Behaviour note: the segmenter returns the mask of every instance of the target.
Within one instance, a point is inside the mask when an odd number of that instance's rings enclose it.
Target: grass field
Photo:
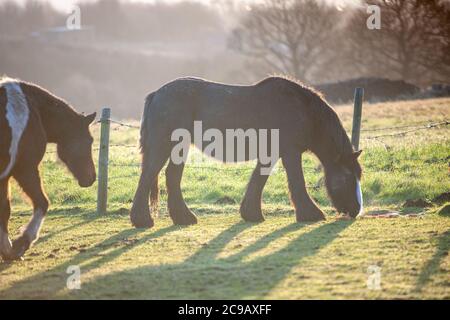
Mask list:
[[[187,204],[198,214],[200,224],[190,227],[173,227],[165,209],[165,181],[161,175],[161,207],[155,228],[148,230],[131,229],[128,213],[137,183],[139,171],[139,156],[137,146],[138,130],[114,125],[111,134],[109,201],[109,214],[101,217],[95,213],[96,185],[88,189],[79,189],[64,167],[57,162],[50,146],[43,167],[44,184],[52,204],[39,241],[26,255],[25,260],[8,264],[0,262],[0,299],[27,298],[147,298],[151,299],[180,298],[186,299],[209,298],[225,299],[252,298],[298,299],[303,298],[429,298],[450,299],[450,217],[448,204],[434,199],[449,190],[450,129],[448,125],[426,129],[407,128],[373,131],[385,127],[419,126],[426,122],[437,122],[450,119],[450,98],[364,105],[362,141],[364,175],[362,185],[368,218],[346,221],[337,217],[325,194],[321,169],[316,159],[310,155],[305,158],[306,176],[311,194],[329,216],[326,222],[311,224],[297,224],[288,198],[284,172],[281,168],[270,178],[264,192],[263,207],[267,220],[260,224],[243,223],[237,209],[254,164],[224,165],[209,161],[187,165],[182,185]],[[15,185],[13,185],[13,215],[11,221],[11,233],[14,238],[32,213]],[[69,290],[66,286],[68,266],[79,266],[81,271],[81,290]],[[370,266],[381,267],[381,290],[368,290],[367,283]],[[346,128],[350,129],[352,112],[350,105],[337,108]],[[429,201],[432,206],[425,208],[406,208],[402,205],[407,199]],[[370,218],[381,212],[399,212],[397,218]],[[383,136],[404,131],[412,131],[404,135]],[[94,135],[98,137],[98,128],[94,126]]]

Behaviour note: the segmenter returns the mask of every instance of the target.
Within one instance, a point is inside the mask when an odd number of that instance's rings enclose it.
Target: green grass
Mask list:
[[[387,132],[363,132],[361,143],[363,150],[362,163],[364,168],[363,191],[368,213],[384,210],[401,212],[400,218],[344,221],[337,218],[323,188],[321,167],[312,154],[305,157],[306,177],[312,195],[329,216],[326,222],[314,224],[297,224],[288,199],[285,174],[281,167],[269,180],[264,192],[263,210],[268,220],[261,224],[242,223],[237,210],[254,164],[222,165],[214,162],[194,163],[187,166],[182,185],[187,204],[199,215],[199,225],[184,228],[172,226],[165,207],[166,196],[163,175],[161,175],[161,209],[154,229],[143,231],[131,229],[128,213],[138,180],[139,168],[132,165],[139,163],[138,148],[112,147],[109,190],[109,215],[100,217],[95,213],[96,185],[87,189],[80,189],[65,168],[56,162],[54,153],[47,155],[42,167],[45,188],[52,204],[39,241],[27,254],[24,261],[8,264],[0,262],[0,299],[27,298],[184,298],[188,299],[207,298],[221,299],[252,298],[298,299],[303,298],[428,298],[450,299],[450,260],[448,253],[450,246],[450,221],[447,205],[435,202],[431,208],[402,208],[406,199],[424,199],[432,202],[435,197],[450,190],[449,168],[450,142],[450,127],[444,127],[418,131],[403,137],[386,137],[372,141],[364,138]],[[450,118],[450,98],[418,101],[367,105],[363,112],[363,129],[402,125]],[[15,237],[29,218],[30,210],[17,188],[13,185],[13,213],[11,221],[11,234]],[[136,145],[139,130],[114,127],[111,136],[113,145]],[[82,290],[67,290],[67,268],[72,265],[80,266],[82,274]],[[369,290],[366,285],[368,268],[373,265],[381,267],[381,290]],[[343,107],[338,110],[346,128],[350,127],[351,107]],[[226,197],[233,199],[235,204],[219,204]],[[424,213],[411,217],[402,213]],[[98,137],[98,127],[93,132]]]
[[[127,216],[119,214],[100,217],[85,208],[53,211],[44,227],[42,240],[28,254],[25,261],[0,266],[2,277],[0,298],[102,298],[195,299],[199,298],[222,299],[241,299],[280,298],[287,299],[320,298],[450,298],[450,262],[447,255],[450,242],[449,219],[433,214],[423,218],[365,219],[354,221],[340,221],[332,218],[328,222],[313,224],[296,224],[291,214],[272,215],[262,224],[241,223],[235,208],[228,210],[230,214],[214,213],[200,216],[200,224],[192,227],[174,227],[167,217],[159,219],[155,229],[144,231],[130,229]],[[73,265],[81,267],[82,290],[66,289],[67,268]],[[381,267],[381,291],[368,290],[366,284],[368,275],[367,270],[372,264]],[[26,222],[26,216],[20,216],[15,219],[16,224]]]

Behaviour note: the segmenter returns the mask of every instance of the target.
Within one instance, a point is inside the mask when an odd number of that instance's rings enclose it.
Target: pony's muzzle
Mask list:
[[[94,171],[87,179],[80,179],[78,182],[80,187],[85,188],[92,186],[95,183],[96,179],[96,175]]]

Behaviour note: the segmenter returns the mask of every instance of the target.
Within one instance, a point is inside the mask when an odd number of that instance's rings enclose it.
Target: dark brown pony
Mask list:
[[[149,194],[151,193],[152,208],[156,205],[158,196],[158,174],[168,160],[166,175],[169,214],[175,224],[184,225],[197,223],[197,218],[188,208],[183,198],[180,186],[185,163],[178,164],[169,158],[175,143],[171,139],[172,132],[181,128],[193,134],[195,121],[201,121],[204,129],[216,129],[223,133],[228,129],[279,129],[279,155],[286,170],[291,199],[295,208],[297,221],[315,221],[325,219],[324,214],[307,193],[302,167],[302,154],[306,151],[310,151],[316,155],[324,166],[327,190],[337,211],[356,217],[362,210],[362,198],[360,184],[362,170],[357,160],[360,152],[355,152],[343,127],[336,113],[317,92],[300,84],[283,78],[271,77],[251,86],[242,86],[228,85],[192,78],[179,79],[169,83],[147,97],[141,128],[142,172],[130,215],[132,224],[137,227],[151,227],[154,223],[149,212]],[[261,174],[262,163],[261,158],[255,158],[258,162],[247,188],[240,210],[242,218],[247,221],[258,222],[264,220],[261,208],[262,191],[269,176]]]
[[[87,116],[78,113],[64,101],[38,86],[28,83],[10,79],[1,79],[0,84],[0,255],[5,260],[17,259],[23,256],[32,243],[37,240],[41,226],[48,208],[48,201],[42,187],[39,169],[39,165],[45,153],[47,143],[56,143],[58,156],[67,166],[82,187],[92,186],[96,178],[95,168],[92,157],[92,145],[93,139],[89,131],[89,126],[95,119],[95,113]],[[32,202],[34,210],[32,218],[20,237],[11,244],[8,233],[8,223],[10,216],[9,181],[11,177],[15,179]]]

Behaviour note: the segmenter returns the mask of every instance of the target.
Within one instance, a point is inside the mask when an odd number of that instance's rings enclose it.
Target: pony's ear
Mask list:
[[[89,115],[85,116],[85,123],[87,123],[89,125],[95,120],[96,116],[96,112],[93,113]]]
[[[358,150],[360,151],[353,152],[353,157],[354,159],[358,159],[361,154],[362,154],[363,150]]]

